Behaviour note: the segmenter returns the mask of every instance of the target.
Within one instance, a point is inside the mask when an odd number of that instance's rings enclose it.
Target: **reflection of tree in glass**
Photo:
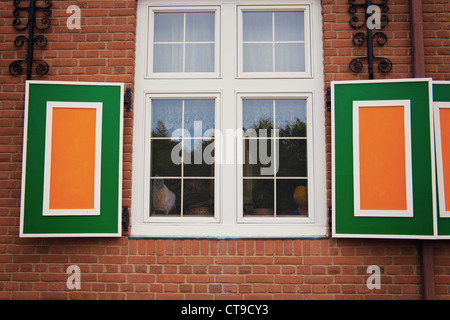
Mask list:
[[[291,177],[302,177],[306,176],[307,169],[306,154],[307,154],[306,147],[306,140],[292,139],[279,139],[279,157],[278,155],[279,163],[278,176]]]
[[[151,146],[152,151],[151,154],[151,176],[180,176],[181,172],[180,170],[180,166],[172,162],[171,155],[172,151],[180,142],[167,139],[152,139]],[[153,128],[152,133],[153,137],[163,138],[168,137],[168,131],[162,121],[158,121],[156,127],[157,128]]]
[[[286,124],[280,127],[279,135],[283,137],[305,137],[306,135],[306,123],[300,119],[296,117],[295,121],[289,122],[286,121]]]
[[[168,137],[168,131],[166,127],[162,121],[160,120],[159,119],[156,126],[157,127],[152,129],[152,136],[155,137]]]
[[[254,124],[253,129],[257,131],[261,129],[271,129],[272,127],[272,120],[269,118],[261,118],[257,124]]]
[[[279,129],[279,136],[284,137],[306,137],[306,123],[299,118],[295,118],[295,121],[286,121],[276,129]],[[271,118],[261,118],[258,122],[254,124],[252,129],[255,130],[257,135],[259,136],[259,129],[273,129],[273,124]],[[244,128],[244,132],[245,131],[251,128]],[[267,132],[268,136],[271,132]]]
[[[296,138],[306,137],[306,123],[297,117],[291,121],[286,121],[278,126],[279,134],[284,139],[277,139],[279,150],[278,158],[279,168],[277,175],[279,177],[305,177],[307,170],[306,156],[307,152],[305,139],[289,139]],[[262,180],[258,179],[252,181],[252,187],[248,185],[250,196],[244,204],[244,212],[249,213],[251,209],[264,208],[273,208],[274,204],[274,195],[273,180]],[[277,182],[277,215],[284,215],[297,214],[298,207],[294,200],[294,192],[297,186],[302,185],[307,181],[287,179],[289,180],[275,178]],[[253,127],[257,134],[259,129],[268,129],[272,128],[272,121],[267,118],[259,120]],[[244,176],[250,176],[259,170],[262,165],[259,162],[251,166],[247,163],[244,169]],[[272,153],[268,148],[268,156]]]
[[[189,140],[185,140],[184,157],[184,172],[185,176],[209,177],[213,177],[214,164],[213,166],[214,158],[214,140],[204,139],[197,139],[191,140],[187,139]]]

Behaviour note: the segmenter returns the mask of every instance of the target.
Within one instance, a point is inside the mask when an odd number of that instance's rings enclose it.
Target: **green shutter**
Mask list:
[[[406,79],[401,80],[342,81],[332,83],[332,146],[333,168],[332,178],[333,212],[333,237],[389,238],[434,238],[436,227],[436,199],[434,155],[434,139],[433,132],[431,79]],[[355,147],[354,142],[354,104],[363,104],[368,101],[381,104],[387,101],[407,101],[411,118],[405,117],[407,123],[410,128],[410,144],[412,186],[408,183],[412,198],[412,216],[404,215],[391,216],[375,215],[356,215],[360,208],[355,208],[355,175],[354,166],[360,166],[354,160]]]
[[[439,109],[436,108],[450,108],[450,81],[433,81],[433,99],[435,111],[436,140],[436,153],[437,157],[436,161],[437,165],[437,174],[438,196],[437,224],[438,228],[437,233],[439,238],[450,238],[450,216],[448,210],[446,214],[442,214],[440,208],[443,196],[444,190],[444,186],[441,179],[443,178],[443,173],[439,165],[439,158],[441,154],[439,148],[441,147],[439,139],[439,129],[440,123],[438,115],[436,113]],[[446,127],[450,127],[450,123],[443,123]],[[450,204],[447,204],[446,207],[449,208]]]
[[[23,159],[20,228],[20,237],[88,237],[121,236],[122,166],[123,104],[123,83],[90,83],[38,81],[27,81],[26,86]],[[49,143],[52,131],[56,142],[56,125],[50,129],[49,119],[56,119],[56,108],[68,108],[76,112],[82,108],[97,110],[95,114],[96,145],[95,162],[96,191],[95,210],[80,210],[85,208],[80,204],[81,209],[77,207],[77,198],[71,195],[74,208],[63,208],[53,205],[48,194],[59,192],[64,195],[67,189],[63,191],[56,189],[57,184],[50,183],[50,166],[56,162],[53,157],[50,161],[49,146],[56,147]],[[48,110],[53,110],[52,118]],[[54,206],[58,210],[49,210]],[[81,142],[80,150],[84,150]],[[70,183],[62,179],[62,183]],[[65,120],[70,122],[70,117]]]

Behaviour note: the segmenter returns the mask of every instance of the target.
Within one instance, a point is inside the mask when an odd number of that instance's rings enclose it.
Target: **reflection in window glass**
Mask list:
[[[244,216],[272,217],[287,216],[308,216],[307,189],[307,125],[306,99],[244,99],[242,103],[243,109],[243,127],[244,131],[250,128],[256,129],[256,133],[252,135],[244,135],[243,140],[244,163],[243,168],[243,182]],[[276,128],[279,132],[273,135],[269,134],[264,136],[257,133],[261,129],[269,129]]]
[[[215,30],[215,12],[185,13],[174,13],[156,12],[154,15],[154,33],[153,68],[154,72],[214,72]]]
[[[184,176],[190,176],[205,177],[214,178],[214,139],[185,139],[183,147],[184,147],[183,163],[184,167]]]
[[[151,112],[152,122],[151,126],[152,130],[152,137],[171,137],[173,132],[177,129],[182,127],[182,100],[153,100]]]
[[[184,100],[184,129],[188,131],[191,137],[209,137],[213,134],[212,129],[214,129],[214,108],[215,100]]]
[[[294,100],[287,99],[283,100],[275,100],[276,110],[275,114],[276,122],[276,128],[279,129],[279,137],[306,137],[306,100],[302,99]]]
[[[273,127],[273,100],[253,100],[247,99],[243,101],[243,128],[244,132],[253,129],[257,136],[261,133],[260,129],[267,129],[267,134],[266,136],[270,135],[270,131]]]
[[[154,99],[151,104],[151,112],[152,116],[151,123],[151,152],[150,175],[151,187],[150,216],[214,216],[214,143],[213,132],[215,121],[215,99],[187,100],[160,100]]]

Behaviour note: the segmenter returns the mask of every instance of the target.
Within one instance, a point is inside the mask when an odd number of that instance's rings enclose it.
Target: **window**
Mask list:
[[[218,33],[219,16],[217,7],[164,8],[156,7],[149,7],[149,21],[148,68],[148,76],[153,77],[187,77],[210,76],[218,75],[219,45],[218,47],[219,31]]]
[[[239,76],[244,77],[305,77],[310,75],[310,69],[309,50],[310,46],[309,27],[309,6],[282,6],[278,7],[239,6],[239,53],[240,57],[239,66]]]
[[[185,0],[173,0],[161,7],[157,1],[143,0],[138,3],[135,97],[133,137],[132,216],[131,235],[137,237],[164,237],[249,238],[317,237],[326,235],[327,201],[320,1],[306,0],[301,2],[288,0],[275,6],[267,0],[255,1],[255,5],[228,0],[202,2],[199,6]]]
[[[283,95],[275,98],[261,94],[254,95],[246,95],[241,97],[242,109],[242,126],[244,133],[242,140],[242,145],[244,158],[242,166],[242,201],[243,211],[242,220],[259,217],[264,219],[271,218],[308,218],[308,155],[312,155],[312,149],[308,150],[307,138],[312,135],[308,120],[311,116],[310,97],[297,95]]]
[[[186,221],[186,217],[210,217],[214,218],[216,210],[215,201],[216,185],[214,153],[215,145],[214,136],[217,95],[182,95],[158,95],[148,95],[147,114],[146,124],[149,130],[146,144],[149,166],[146,176],[150,177],[149,184],[149,207],[150,219],[157,221],[173,221],[175,217]]]

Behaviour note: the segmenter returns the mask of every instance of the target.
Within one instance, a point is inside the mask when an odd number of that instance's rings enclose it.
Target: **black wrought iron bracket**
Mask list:
[[[27,80],[31,80],[33,64],[34,65],[37,75],[44,75],[48,73],[49,69],[48,63],[43,60],[33,58],[34,45],[41,48],[47,46],[47,38],[43,35],[34,35],[35,29],[42,31],[49,29],[51,25],[50,17],[51,13],[52,0],[29,0],[27,5],[22,6],[21,0],[13,0],[14,7],[13,14],[15,18],[13,21],[13,26],[17,31],[22,31],[28,28],[28,37],[21,35],[17,36],[14,42],[16,47],[21,47],[27,42],[27,55],[26,59],[16,60],[11,63],[9,67],[10,74],[15,75],[20,75],[23,70],[23,65],[27,64]],[[28,12],[26,23],[21,20],[25,18],[19,17],[22,11]],[[36,16],[37,12],[43,12],[43,17],[38,19]],[[36,4],[40,1],[42,2],[42,7]]]
[[[384,57],[374,56],[373,51],[375,42],[379,46],[384,46],[387,41],[387,37],[385,33],[380,30],[387,26],[389,22],[389,18],[385,14],[389,12],[389,8],[387,4],[388,0],[370,1],[372,0],[347,0],[350,6],[348,11],[352,16],[349,21],[351,27],[355,29],[363,29],[365,26],[366,32],[361,31],[354,34],[352,40],[356,46],[361,47],[366,44],[367,48],[367,55],[364,57],[357,57],[351,60],[349,66],[351,71],[355,73],[361,72],[363,68],[363,62],[367,61],[368,67],[369,79],[373,79],[374,73],[374,61],[378,62],[378,70],[383,73],[389,73],[392,69],[392,63],[389,59]],[[364,14],[364,19],[359,19],[363,16]]]

